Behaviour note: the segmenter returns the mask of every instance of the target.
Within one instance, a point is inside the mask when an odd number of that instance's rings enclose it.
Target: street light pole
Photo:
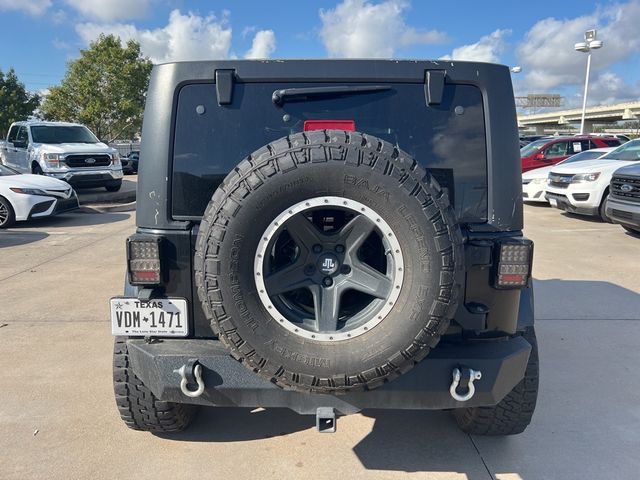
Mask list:
[[[586,108],[588,92],[588,88],[590,72],[591,58],[591,52],[589,52],[587,58],[587,62],[585,83],[583,99],[582,113],[581,118],[580,134],[583,135],[584,133],[584,128],[586,112]]]
[[[580,134],[585,134],[584,130],[588,89],[591,61],[591,51],[603,47],[603,42],[599,40],[595,40],[598,32],[595,29],[586,31],[584,35],[585,41],[574,44],[574,49],[577,51],[588,54],[585,82],[581,120]]]

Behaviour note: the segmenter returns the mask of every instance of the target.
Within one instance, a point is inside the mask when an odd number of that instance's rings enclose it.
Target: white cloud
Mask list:
[[[151,30],[145,29],[138,29],[132,24],[115,23],[107,24],[84,23],[76,26],[76,31],[84,42],[88,43],[98,37],[100,33],[113,34],[120,37],[123,41],[134,39],[140,43],[143,54],[149,57],[156,63],[175,61],[223,59],[228,58],[231,44],[232,30],[228,23],[226,13],[221,18],[211,15],[204,17],[191,13],[181,14],[179,10],[173,10],[170,15],[168,24],[164,27]]]
[[[505,29],[498,29],[488,35],[482,36],[478,42],[472,44],[464,45],[454,49],[451,55],[444,56],[443,59],[449,59],[465,61],[474,61],[496,63],[500,63],[500,55],[504,52],[506,45],[505,37],[511,34],[511,30]]]
[[[52,4],[51,0],[0,0],[0,10],[8,10],[21,11],[30,15],[38,16],[43,14]]]
[[[65,0],[66,3],[86,17],[107,22],[116,20],[138,18],[145,15],[149,6],[149,0]]]
[[[69,50],[71,47],[69,43],[64,41],[57,38],[52,39],[52,44],[55,49],[62,50]]]
[[[627,101],[637,101],[640,96],[640,83],[630,84],[626,82],[619,76],[611,72],[603,72],[590,82],[588,96],[589,104],[606,104],[617,103]],[[583,90],[579,88],[579,98],[581,104]]]
[[[528,92],[546,92],[556,89],[569,86],[577,87],[584,82],[586,55],[574,51],[573,44],[582,40],[585,30],[598,28],[598,38],[604,40],[604,47],[592,54],[592,72],[600,72],[619,61],[626,60],[640,51],[640,37],[637,33],[637,26],[640,22],[640,1],[632,0],[627,3],[610,6],[603,10],[597,10],[591,14],[567,20],[560,20],[553,18],[544,19],[538,22],[526,33],[522,42],[517,49],[518,64],[523,66],[524,77],[520,83]]]
[[[245,54],[245,58],[250,59],[260,59],[269,58],[275,49],[276,43],[275,35],[273,30],[261,30],[256,33],[253,39],[251,49]]]
[[[326,10],[321,9],[319,13],[322,24],[320,31],[320,37],[330,57],[369,58],[386,58],[393,57],[397,49],[408,45],[441,43],[447,40],[446,34],[433,30],[428,31],[418,30],[406,24],[403,15],[409,4],[404,0],[386,0],[375,4],[365,0],[344,0],[333,9]]]
[[[255,26],[247,26],[245,27],[244,27],[241,33],[241,35],[243,39],[247,37],[250,33],[251,34],[257,30],[257,27]]]

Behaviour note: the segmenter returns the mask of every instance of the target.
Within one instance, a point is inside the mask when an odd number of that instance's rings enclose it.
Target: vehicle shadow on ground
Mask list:
[[[371,470],[385,470],[415,472],[428,471],[459,472],[461,465],[469,465],[469,455],[478,455],[468,436],[458,429],[453,418],[445,411],[413,411],[369,410],[362,413],[374,419],[373,429],[352,449],[364,467]],[[247,408],[201,408],[197,418],[188,431],[169,435],[155,434],[169,441],[224,442],[243,442],[287,435],[309,429],[315,428],[315,417],[311,415],[300,415],[288,409],[266,409],[253,413]],[[330,440],[329,434],[318,434],[318,442]],[[342,428],[340,417],[337,422],[338,432]]]
[[[156,436],[175,441],[224,442],[237,442],[255,440],[285,435],[308,429],[315,426],[315,417],[311,415],[300,415],[293,411],[285,408],[259,409],[253,413],[251,408],[204,407],[199,410],[197,418],[187,431],[168,435],[158,434]]]
[[[4,230],[0,230],[0,248],[11,247],[33,243],[47,238],[53,232],[47,233],[51,230],[78,227],[104,225],[125,220],[129,218],[131,214],[125,213],[87,213],[79,211],[62,214],[57,216],[34,219],[24,222],[18,222],[11,228]]]
[[[10,231],[6,230],[4,231],[0,231],[0,249],[5,248],[28,244],[42,240],[48,237],[49,233],[36,231],[30,232]]]
[[[537,320],[566,319],[593,319],[606,320],[635,319],[640,320],[640,294],[628,289],[612,283],[603,281],[592,281],[552,279],[544,280],[534,279],[535,301],[535,315]],[[637,261],[640,268],[640,260],[629,259],[630,262]]]
[[[547,202],[524,202],[525,207],[526,206],[530,206],[534,208],[541,208],[546,209],[551,208],[551,205]]]
[[[18,222],[10,230],[16,231],[21,230],[25,231],[31,228],[43,228],[47,229],[56,228],[64,228],[80,226],[105,225],[125,220],[129,218],[131,214],[127,213],[122,213],[108,212],[102,213],[98,212],[77,210],[72,212],[66,213],[60,215],[38,219],[33,219],[26,222]]]
[[[599,216],[585,215],[576,214],[568,212],[561,211],[561,214],[565,217],[571,219],[575,219],[583,221],[589,223],[594,223],[606,225],[609,223],[602,220]]]
[[[461,466],[477,463],[468,461],[470,456],[476,457],[477,453],[467,434],[459,430],[453,418],[447,411],[416,411],[378,410],[376,411],[363,411],[364,415],[372,417],[375,421],[371,432],[352,449],[366,469],[373,470],[383,470],[413,472],[460,472]],[[468,478],[474,478],[471,473]]]

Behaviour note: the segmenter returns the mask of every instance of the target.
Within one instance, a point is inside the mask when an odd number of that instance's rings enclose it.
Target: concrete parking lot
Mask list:
[[[23,225],[0,234],[0,479],[224,478],[390,479],[394,478],[535,480],[540,479],[637,478],[640,467],[640,299],[640,238],[632,237],[617,226],[569,216],[547,207],[526,206],[526,234],[537,243],[534,269],[541,365],[541,386],[538,407],[532,425],[523,435],[507,438],[485,438],[462,434],[446,412],[368,412],[339,419],[337,434],[316,434],[313,417],[303,417],[287,410],[209,409],[202,411],[195,427],[185,433],[167,438],[128,430],[117,416],[111,385],[111,339],[107,315],[107,299],[120,292],[125,269],[124,240],[134,229],[134,213],[77,213]]]

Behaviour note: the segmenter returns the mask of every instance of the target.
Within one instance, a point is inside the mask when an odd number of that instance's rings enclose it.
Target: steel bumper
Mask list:
[[[522,336],[509,339],[476,341],[461,344],[441,344],[409,372],[375,390],[335,395],[297,392],[283,389],[254,373],[232,358],[222,344],[216,340],[174,339],[151,343],[138,339],[129,339],[127,343],[132,369],[159,399],[172,402],[227,407],[286,407],[302,414],[315,414],[319,407],[330,407],[342,414],[352,414],[364,409],[446,409],[495,405],[522,380],[532,346]],[[468,367],[482,373],[481,379],[475,382],[475,395],[464,403],[454,400],[449,391],[455,367]],[[188,397],[181,392],[179,369],[195,358],[201,366],[205,387],[204,393],[196,398]]]

